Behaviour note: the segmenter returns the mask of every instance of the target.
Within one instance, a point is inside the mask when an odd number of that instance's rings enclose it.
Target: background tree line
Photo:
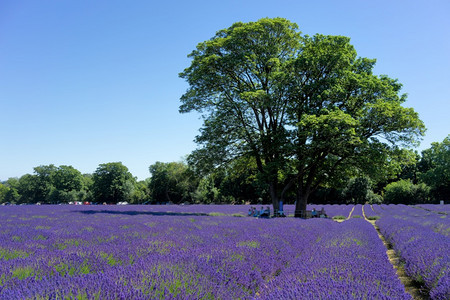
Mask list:
[[[377,60],[358,56],[348,37],[317,34],[313,36],[303,35],[296,24],[284,18],[264,18],[254,22],[237,22],[228,28],[220,30],[210,39],[200,43],[188,56],[192,63],[178,75],[190,85],[181,98],[180,113],[197,112],[202,114],[203,124],[195,141],[200,146],[189,155],[187,162],[156,163],[149,168],[151,178],[139,183],[121,163],[102,164],[92,175],[83,175],[69,166],[39,166],[34,169],[34,174],[7,181],[2,188],[2,201],[28,203],[32,202],[59,203],[74,200],[114,203],[125,201],[133,203],[206,203],[210,202],[233,203],[254,202],[271,203],[275,212],[281,203],[296,202],[295,217],[304,217],[307,203],[353,203],[370,202],[407,203],[449,200],[449,170],[448,137],[441,143],[436,143],[420,155],[407,149],[417,145],[425,130],[425,126],[413,108],[404,107],[408,95],[401,93],[402,84],[386,75],[377,75],[372,72]]]
[[[33,174],[26,174],[19,178],[12,178],[0,183],[0,203],[23,204],[41,203],[46,204],[54,204],[74,202],[116,203],[125,201],[132,204],[183,203],[201,204],[216,203],[238,204],[249,203],[271,203],[266,183],[258,172],[255,160],[250,158],[241,158],[225,166],[216,168],[206,173],[185,162],[157,162],[149,167],[151,177],[139,182],[122,163],[116,162],[101,164],[93,174],[83,174],[71,166],[63,166],[47,165],[35,167]],[[450,197],[450,134],[442,143],[437,142],[420,154],[407,150],[401,151],[396,160],[390,161],[388,165],[375,171],[350,173],[346,170],[337,176],[338,180],[320,186],[310,197],[310,203],[401,203],[407,204],[418,203],[437,203],[441,200],[449,201]],[[295,188],[286,192],[286,203],[295,202]],[[281,180],[287,175],[280,171],[279,176]]]

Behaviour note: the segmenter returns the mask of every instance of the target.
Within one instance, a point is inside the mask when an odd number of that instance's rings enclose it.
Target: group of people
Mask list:
[[[268,206],[264,209],[263,205],[259,211],[256,207],[251,206],[249,209],[248,214],[249,217],[268,218],[270,217],[270,207]],[[322,206],[322,210],[318,211],[314,208],[312,209],[311,214],[311,218],[328,218],[327,213],[326,215],[325,210]],[[282,209],[282,203],[280,206],[281,209],[278,212],[278,214],[276,210],[275,212],[275,216],[280,217],[285,217],[284,213]]]
[[[325,212],[324,208],[323,207],[320,211],[316,211],[314,207],[311,212],[311,217],[314,218],[326,218],[328,217]]]
[[[260,207],[262,208],[259,210],[255,207],[254,208],[253,206],[249,208],[248,215],[249,216],[263,218],[269,218],[270,216],[270,208],[268,205],[264,210],[264,207]]]

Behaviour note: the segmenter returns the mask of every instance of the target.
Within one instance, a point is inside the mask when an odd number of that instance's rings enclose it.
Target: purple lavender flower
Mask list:
[[[361,218],[351,219],[340,224],[328,219],[303,220],[292,218],[263,219],[232,217],[233,214],[245,213],[249,206],[44,206],[0,207],[0,299],[64,298],[109,299],[272,299],[276,298],[347,299],[409,299],[387,258],[384,247],[372,226]],[[325,211],[330,215],[335,211],[350,212],[352,206],[325,206]],[[362,214],[362,206],[356,210]],[[434,293],[443,293],[439,288]]]

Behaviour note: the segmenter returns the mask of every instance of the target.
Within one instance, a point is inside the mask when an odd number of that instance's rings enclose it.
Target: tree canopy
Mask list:
[[[422,151],[422,159],[419,165],[421,169],[420,179],[425,183],[430,186],[436,198],[441,200],[450,199],[450,134],[441,143],[437,142],[432,143],[431,148]]]
[[[372,72],[376,60],[358,57],[348,37],[317,34],[313,36],[302,35],[296,24],[282,18],[267,19],[246,23],[239,22],[226,29],[220,30],[209,40],[198,44],[196,49],[189,56],[192,64],[179,75],[189,83],[189,88],[181,98],[180,113],[195,111],[203,113],[204,122],[196,141],[200,146],[191,156],[190,160],[200,168],[212,169],[241,157],[250,157],[255,160],[259,174],[266,184],[275,210],[289,189],[294,188],[297,196],[296,214],[304,212],[309,196],[320,184],[332,180],[335,175],[356,170],[363,173],[377,172],[378,167],[372,168],[366,166],[383,166],[400,147],[414,145],[426,129],[413,108],[402,107],[407,95],[400,94],[401,84],[385,75],[376,76]]]
[[[100,164],[94,173],[92,178],[93,182],[92,186],[92,190],[94,198],[97,202],[116,203],[126,201],[130,201],[135,187],[136,180],[129,171],[127,167],[120,162],[110,162],[112,163]]]
[[[165,202],[180,203],[184,201],[188,201],[190,198],[190,194],[195,188],[195,182],[193,182],[193,175],[185,164],[181,162],[171,162],[169,163],[157,162],[149,167],[149,170],[151,174],[151,178],[149,186],[153,200],[157,202]]]
[[[42,165],[35,167],[33,175],[27,174],[18,179],[11,179],[6,182],[10,188],[6,198],[7,202],[14,203],[18,202],[27,203],[36,203],[36,202],[53,204],[60,203],[66,203],[78,200],[80,194],[85,188],[82,174],[77,170],[71,166],[62,165],[58,167],[52,164],[48,165]]]

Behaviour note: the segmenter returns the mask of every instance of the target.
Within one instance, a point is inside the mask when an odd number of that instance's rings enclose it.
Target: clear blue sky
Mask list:
[[[179,161],[196,147],[193,141],[202,123],[196,114],[178,114],[179,99],[188,86],[177,74],[191,63],[187,56],[197,44],[210,38],[219,30],[230,26],[237,21],[255,21],[264,17],[284,17],[298,24],[303,33],[311,35],[317,33],[349,36],[360,57],[377,58],[375,74],[386,74],[404,84],[403,92],[409,95],[406,106],[416,109],[428,129],[419,151],[430,147],[431,142],[442,141],[450,132],[450,0],[416,1],[412,0],[350,1],[341,0],[317,1],[268,1],[264,0],[238,1],[161,1],[75,0],[58,1],[40,0],[1,0],[0,5],[0,180],[33,173],[33,167],[50,164],[71,165],[84,173],[93,173],[100,163],[121,161],[140,180],[150,176],[148,166],[157,161]]]

